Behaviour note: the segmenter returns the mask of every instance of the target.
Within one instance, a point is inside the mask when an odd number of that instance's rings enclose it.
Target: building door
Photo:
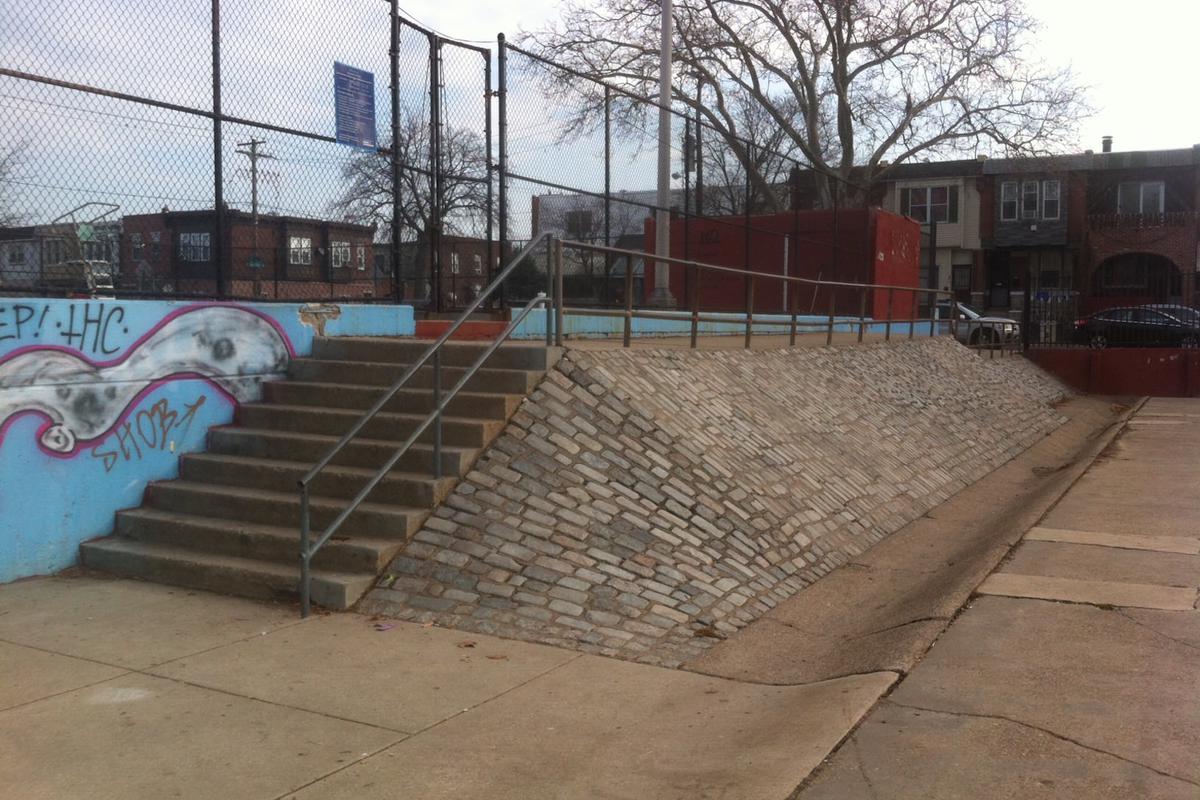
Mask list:
[[[989,292],[987,302],[988,308],[999,308],[1008,309],[1010,302],[1009,291],[1011,280],[1010,253],[1003,250],[997,250],[993,254],[989,264],[988,277]]]

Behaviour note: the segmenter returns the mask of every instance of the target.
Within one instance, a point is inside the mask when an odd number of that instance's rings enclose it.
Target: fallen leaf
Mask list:
[[[472,640],[464,640],[459,642],[457,646],[460,648],[473,648],[476,646],[476,642]]]

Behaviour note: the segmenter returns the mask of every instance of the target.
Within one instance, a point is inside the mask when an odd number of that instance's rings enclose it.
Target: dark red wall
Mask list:
[[[748,226],[745,217],[690,219],[674,218],[671,227],[671,253],[673,257],[764,273],[852,283],[883,283],[916,287],[919,273],[919,224],[909,219],[874,208],[830,211],[789,212],[751,217]],[[754,311],[759,314],[789,312],[792,302],[801,314],[826,314],[829,310],[831,289],[792,285],[785,291],[783,282],[757,278],[754,288]],[[747,279],[740,275],[703,271],[699,281],[699,306],[706,311],[744,311],[747,303]],[[690,301],[689,270],[681,265],[670,267],[670,289],[681,307],[688,307]],[[863,298],[858,289],[833,289],[836,314],[858,316]],[[911,312],[912,293],[893,292],[893,318],[907,318]],[[867,295],[866,313],[883,319],[887,312],[887,292],[877,292],[878,296]],[[655,220],[648,218],[645,227],[645,250],[654,252]],[[648,261],[644,284],[647,300],[654,289],[652,261]]]
[[[1047,348],[1029,350],[1026,355],[1029,359],[1077,390],[1100,395],[1143,395],[1163,397],[1183,397],[1200,396],[1200,351],[1165,348],[1109,348],[1104,350]]]

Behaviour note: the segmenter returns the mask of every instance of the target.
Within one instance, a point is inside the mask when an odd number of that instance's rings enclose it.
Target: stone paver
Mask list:
[[[210,800],[274,800],[300,792],[307,798],[617,798],[785,797],[892,685],[897,675],[885,672],[804,686],[768,686],[718,679],[521,642],[351,614],[282,621],[277,606],[123,580],[40,579],[0,587],[0,607],[12,609],[35,598],[48,609],[80,610],[84,617],[33,612],[39,629],[26,632],[55,648],[91,651],[94,659],[0,641],[0,796],[23,800]],[[232,633],[217,644],[209,618],[229,626]],[[9,635],[22,634],[11,613],[4,615]],[[169,624],[162,614],[169,611],[193,627]],[[137,646],[122,653],[122,640]],[[126,661],[148,665],[127,670]]]
[[[978,594],[1050,600],[1062,602],[1181,611],[1194,609],[1198,597],[1197,589],[1121,582],[1038,576],[1000,572],[989,577],[978,589]]]
[[[300,800],[390,800],[394,798],[528,800],[601,797],[616,800],[699,800],[703,798],[786,798],[806,774],[817,765],[895,679],[894,673],[875,673],[798,687],[758,686],[664,670],[646,674],[644,666],[584,655],[536,682],[500,697],[481,714],[463,715],[358,764],[294,796]]]
[[[1050,404],[1064,397],[1064,389],[1021,358],[986,360],[944,338],[855,347],[765,351],[571,350],[523,404],[502,434],[384,575],[362,606],[373,613],[675,666],[736,631],[1040,440],[1065,420]]]
[[[1032,529],[1025,537],[1027,541],[1037,541],[1058,542],[1142,550],[1155,552],[1200,555],[1200,538],[1177,536],[1160,536],[1129,534],[1124,535],[1090,531],[1078,531],[1047,528],[1038,526]]]
[[[1188,798],[1200,796],[1200,653],[1200,612],[1194,609],[1200,577],[1200,556],[1176,552],[1179,535],[1195,535],[1200,508],[1186,492],[1165,513],[1158,498],[1146,499],[1195,463],[1198,425],[1133,425],[1127,429],[1046,518],[1033,539],[1019,544],[1012,559],[980,586],[981,595],[963,612],[915,667],[797,795],[802,800],[855,797],[942,800],[970,797],[1081,800],[1139,798]],[[1142,410],[1200,413],[1200,401],[1151,401]]]

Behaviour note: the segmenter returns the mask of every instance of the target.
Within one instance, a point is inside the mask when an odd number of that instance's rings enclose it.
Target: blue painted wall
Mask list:
[[[290,357],[310,354],[314,335],[414,335],[412,307],[371,305],[237,304],[0,298],[0,582],[56,571],[76,563],[79,542],[110,533],[116,510],[139,505],[147,482],[177,477],[179,454],[203,450],[208,427],[230,423],[236,403],[258,400],[262,381],[282,376]]]

